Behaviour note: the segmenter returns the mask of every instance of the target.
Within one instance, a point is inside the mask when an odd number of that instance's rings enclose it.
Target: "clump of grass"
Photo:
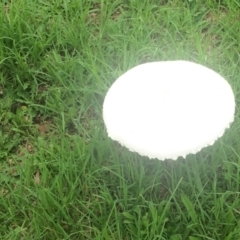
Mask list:
[[[239,4],[235,1],[228,0],[218,1],[131,1],[109,0],[101,1],[31,1],[20,0],[1,3],[0,20],[0,120],[1,124],[0,157],[1,174],[0,179],[0,239],[153,239],[188,240],[213,239],[226,240],[239,239],[240,226],[239,201],[240,166],[239,161],[240,144],[239,139],[239,116],[238,105],[239,85],[238,81],[240,65]],[[212,147],[206,148],[196,155],[174,161],[149,160],[129,152],[107,138],[102,121],[102,103],[107,89],[118,76],[131,67],[143,62],[149,61],[182,59],[194,61],[210,67],[222,74],[231,84],[235,92],[237,105],[235,122],[222,138]]]

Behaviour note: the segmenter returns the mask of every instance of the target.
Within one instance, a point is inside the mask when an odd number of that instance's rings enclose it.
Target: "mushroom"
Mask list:
[[[207,67],[191,62],[179,60],[177,61],[168,61],[152,62],[139,65],[129,70],[118,78],[110,88],[106,95],[103,105],[103,117],[109,137],[127,148],[131,151],[150,158],[156,158],[160,160],[171,159],[175,160],[180,156],[185,157],[189,154],[195,154],[205,147],[211,145],[224,134],[225,129],[229,128],[234,119],[235,107],[235,101],[233,92],[231,87],[227,81],[217,73]]]

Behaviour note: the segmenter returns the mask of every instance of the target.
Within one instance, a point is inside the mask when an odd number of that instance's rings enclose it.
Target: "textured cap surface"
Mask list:
[[[184,157],[188,154],[198,152],[204,147],[211,145],[221,136],[234,120],[235,105],[235,101],[232,89],[226,80],[214,71],[203,66],[195,63],[184,61],[165,61],[142,64],[131,69],[118,78],[113,84],[106,95],[103,106],[103,116],[109,137],[126,147],[131,151],[137,152],[141,155],[161,160],[168,159],[176,159],[180,156]]]

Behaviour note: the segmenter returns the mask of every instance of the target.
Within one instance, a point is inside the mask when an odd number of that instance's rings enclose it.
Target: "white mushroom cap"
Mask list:
[[[214,71],[203,66],[195,63],[184,61],[165,61],[161,62],[153,62],[140,65],[131,69],[118,78],[113,84],[106,95],[103,106],[103,116],[109,137],[126,147],[131,151],[137,152],[141,155],[161,160],[168,159],[176,159],[180,156],[184,157],[188,154],[193,154],[198,152],[204,147],[211,145],[220,137],[224,134],[225,129],[228,128],[234,119],[235,107],[235,101],[233,92],[230,86],[226,80]]]

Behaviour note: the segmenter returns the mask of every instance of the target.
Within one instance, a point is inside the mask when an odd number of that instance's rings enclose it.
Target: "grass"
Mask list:
[[[240,240],[240,133],[239,122],[240,32],[239,14],[240,4],[234,0],[213,1],[179,0],[170,1],[86,0],[46,0],[38,1],[14,0],[1,2],[0,23],[0,135],[0,239],[57,239],[136,240]],[[199,153],[177,161],[167,161],[149,160],[118,146],[107,137],[102,118],[102,105],[106,92],[115,79],[124,72],[135,65],[148,61],[182,59],[198,62],[215,70],[227,79],[233,88],[237,102],[235,122],[222,138],[211,147],[205,148]]]

